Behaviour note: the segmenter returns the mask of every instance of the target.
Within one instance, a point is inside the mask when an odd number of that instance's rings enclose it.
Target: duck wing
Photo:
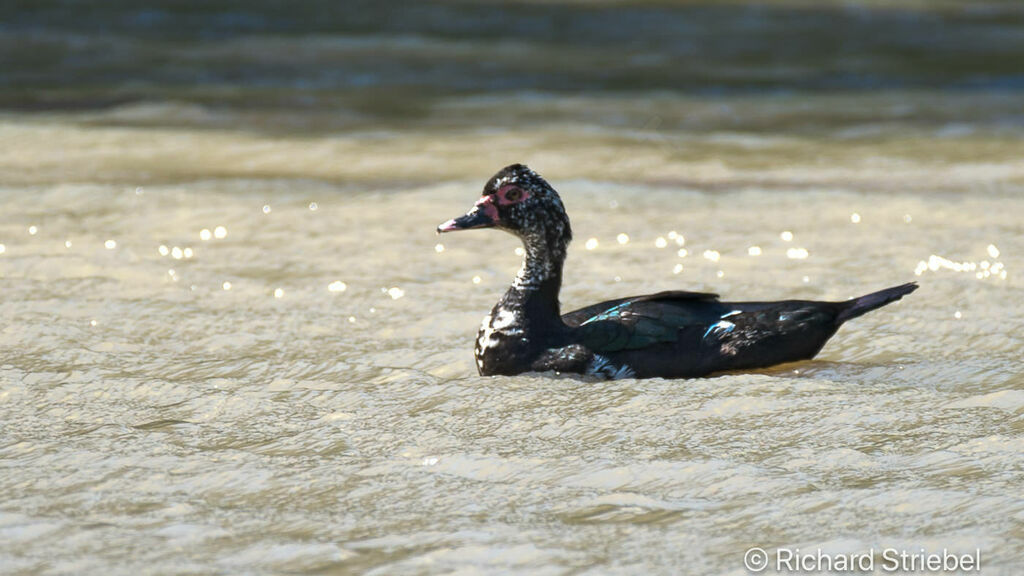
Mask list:
[[[617,299],[589,306],[566,314],[562,319],[571,329],[574,341],[597,353],[604,353],[645,348],[658,343],[675,342],[685,328],[705,330],[719,320],[724,306],[715,294],[678,291],[671,291],[654,294]]]
[[[714,301],[719,298],[719,294],[683,291],[664,291],[655,294],[635,296],[615,299],[587,306],[562,315],[563,322],[570,327],[575,327],[604,313],[608,313],[625,304],[631,304],[643,302],[681,302],[704,301]]]

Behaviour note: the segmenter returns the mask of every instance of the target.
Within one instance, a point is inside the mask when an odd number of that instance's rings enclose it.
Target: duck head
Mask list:
[[[449,220],[438,226],[437,233],[441,233],[462,230],[493,227],[512,233],[523,241],[528,253],[533,252],[536,257],[561,261],[571,237],[571,228],[562,202],[557,192],[538,174],[523,164],[514,164],[504,168],[490,178],[484,187],[481,197],[465,215]]]

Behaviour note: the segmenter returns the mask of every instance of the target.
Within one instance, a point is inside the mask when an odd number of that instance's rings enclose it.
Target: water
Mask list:
[[[89,14],[61,2],[7,8],[0,43],[32,51],[4,51],[0,157],[0,571],[7,573],[681,573],[744,574],[743,553],[752,546],[852,553],[888,548],[981,553],[984,574],[1012,574],[1022,563],[1024,382],[1020,374],[1024,255],[1024,108],[1017,69],[1024,19],[1016,3],[943,3],[894,9],[873,4],[684,6],[531,4],[501,9],[468,3],[341,10],[318,4],[281,15],[273,6],[181,3],[147,11],[113,1]],[[514,160],[530,163],[560,190],[575,227],[562,300],[566,309],[617,296],[669,289],[715,291],[730,299],[845,298],[914,279],[923,287],[903,301],[848,324],[813,362],[709,379],[590,382],[536,375],[484,379],[475,375],[471,349],[477,326],[519,267],[514,239],[489,230],[434,236],[435,225],[468,209],[491,173]]]

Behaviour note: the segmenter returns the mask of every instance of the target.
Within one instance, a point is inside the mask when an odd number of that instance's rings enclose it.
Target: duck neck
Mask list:
[[[559,239],[550,240],[541,234],[523,238],[524,252],[522,265],[506,295],[506,300],[521,311],[529,321],[531,326],[541,330],[549,330],[563,326],[560,311],[559,296],[562,280],[562,273],[567,244]]]

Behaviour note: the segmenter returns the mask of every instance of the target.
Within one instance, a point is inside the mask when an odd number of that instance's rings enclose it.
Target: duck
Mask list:
[[[561,314],[559,297],[564,264],[573,231],[560,195],[544,178],[524,164],[511,164],[487,180],[481,196],[467,213],[438,225],[437,234],[492,227],[512,234],[523,243],[523,262],[511,285],[482,322],[474,347],[475,362],[480,376],[515,375],[531,372],[551,372],[608,379],[661,377],[668,379],[697,378],[724,372],[754,370],[813,358],[845,322],[893,302],[918,289],[914,281],[841,302],[803,300],[722,302],[717,294],[674,290],[609,300]]]

